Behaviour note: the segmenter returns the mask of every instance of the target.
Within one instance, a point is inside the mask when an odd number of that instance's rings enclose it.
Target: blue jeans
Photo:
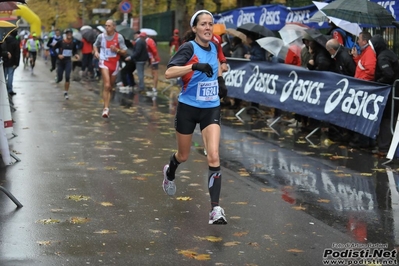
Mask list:
[[[143,90],[145,89],[144,78],[144,73],[145,63],[146,65],[147,61],[137,61],[136,64],[136,68],[139,81],[139,90]]]
[[[8,93],[14,92],[13,91],[13,82],[14,72],[15,68],[11,66],[12,67],[4,67],[4,72],[5,78],[7,81],[7,83],[6,84]]]

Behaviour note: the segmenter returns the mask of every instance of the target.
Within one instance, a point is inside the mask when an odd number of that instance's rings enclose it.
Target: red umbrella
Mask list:
[[[24,0],[0,0],[0,3],[5,2],[17,2],[21,3],[26,4],[26,1]]]
[[[0,1],[0,11],[12,11],[18,9],[19,9],[19,8],[15,2],[4,2]]]

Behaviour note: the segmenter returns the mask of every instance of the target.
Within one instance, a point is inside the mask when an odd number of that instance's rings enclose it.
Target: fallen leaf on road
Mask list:
[[[203,241],[204,240],[211,242],[221,242],[222,240],[222,238],[221,237],[209,236],[203,237],[195,236],[195,238]]]
[[[235,241],[230,241],[232,242],[228,242],[224,243],[224,246],[228,246],[227,247],[239,245],[241,242]]]
[[[50,219],[46,219],[38,220],[37,223],[47,224],[51,224],[60,223],[60,220],[56,219],[48,218]]]
[[[77,162],[76,165],[86,165],[86,162]]]
[[[119,173],[122,174],[136,174],[137,172],[136,171],[124,170],[120,170]]]
[[[137,163],[142,163],[147,161],[147,159],[135,159],[134,158],[133,163],[139,164]]]
[[[248,231],[244,231],[246,232],[237,232],[232,235],[239,237],[249,234],[248,233]]]
[[[295,210],[306,210],[306,208],[301,206],[302,205],[298,206],[293,206],[292,208]]]
[[[233,202],[231,204],[242,205],[246,205],[249,203],[247,202]]]
[[[322,203],[328,203],[331,201],[328,199],[318,199],[317,202]]]
[[[69,221],[71,222],[69,223],[76,224],[81,224],[89,222],[90,220],[89,218],[79,217],[71,217]]]
[[[178,197],[175,199],[183,201],[189,201],[193,199],[190,197]]]
[[[277,190],[273,188],[272,188],[261,188],[261,191],[266,192],[273,192]]]
[[[148,179],[145,177],[133,177],[132,179],[134,180],[145,181]]]
[[[371,176],[374,174],[370,173],[360,173],[361,176]]]
[[[293,248],[295,249],[291,249],[287,250],[287,252],[300,253],[305,252],[303,250],[297,249]]]
[[[229,219],[234,220],[240,219],[242,217],[236,216],[232,216],[230,217],[229,218]]]
[[[37,241],[36,243],[40,244],[38,245],[49,246],[51,243],[51,241]]]
[[[105,229],[99,231],[95,231],[94,233],[99,234],[116,234],[117,232],[118,231],[113,231]]]
[[[103,206],[109,207],[110,206],[115,206],[110,202],[101,202],[100,204]]]
[[[90,199],[90,197],[89,196],[77,195],[68,195],[67,198],[68,199],[76,201],[84,201],[82,200],[86,201]]]
[[[106,170],[116,170],[117,168],[118,167],[111,166],[107,166],[103,168]]]

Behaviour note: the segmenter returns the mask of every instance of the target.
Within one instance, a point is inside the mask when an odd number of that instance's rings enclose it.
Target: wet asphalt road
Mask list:
[[[11,149],[22,161],[1,169],[0,184],[10,190],[25,207],[19,209],[4,195],[0,193],[0,265],[283,265],[322,265],[323,251],[334,243],[386,243],[390,250],[397,247],[399,242],[399,202],[397,165],[388,170],[380,164],[385,161],[364,150],[357,151],[335,143],[324,141],[323,135],[314,137],[312,141],[323,144],[315,147],[303,140],[303,132],[289,129],[282,124],[276,126],[277,134],[264,125],[261,119],[243,115],[244,124],[237,120],[231,110],[224,109],[222,130],[221,153],[223,176],[221,205],[226,211],[228,224],[224,226],[208,225],[209,199],[207,188],[207,168],[199,131],[195,132],[190,160],[178,167],[177,192],[175,197],[166,196],[161,187],[163,166],[176,148],[173,125],[174,102],[161,95],[153,99],[147,96],[114,94],[110,119],[101,118],[102,106],[98,84],[72,82],[69,101],[64,100],[61,88],[52,84],[53,76],[40,59],[34,76],[22,68],[17,69],[14,83],[17,94],[13,99],[17,111],[13,113],[14,131],[18,136],[9,141]]]

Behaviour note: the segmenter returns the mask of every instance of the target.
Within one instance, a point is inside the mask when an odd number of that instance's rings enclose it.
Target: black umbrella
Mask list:
[[[255,23],[246,23],[237,28],[237,30],[242,32],[246,34],[246,35],[251,34],[259,35],[261,37],[273,37],[275,36],[273,32],[269,29],[265,27]]]
[[[311,28],[306,28],[308,29],[304,29],[304,30],[312,39],[318,43],[323,47],[325,48],[326,46],[326,44],[329,39],[329,37],[328,37],[320,32],[321,31]]]
[[[370,25],[379,27],[388,26],[395,20],[390,12],[380,5],[374,2],[366,0],[337,0],[320,9],[328,16],[329,16],[345,20],[351,22]]]
[[[90,43],[94,43],[96,39],[98,34],[97,33],[95,30],[91,29],[85,29],[80,31],[82,36],[86,41]]]
[[[134,38],[135,31],[131,28],[127,26],[119,25],[117,25],[116,30],[119,33],[127,40],[133,40]]]

